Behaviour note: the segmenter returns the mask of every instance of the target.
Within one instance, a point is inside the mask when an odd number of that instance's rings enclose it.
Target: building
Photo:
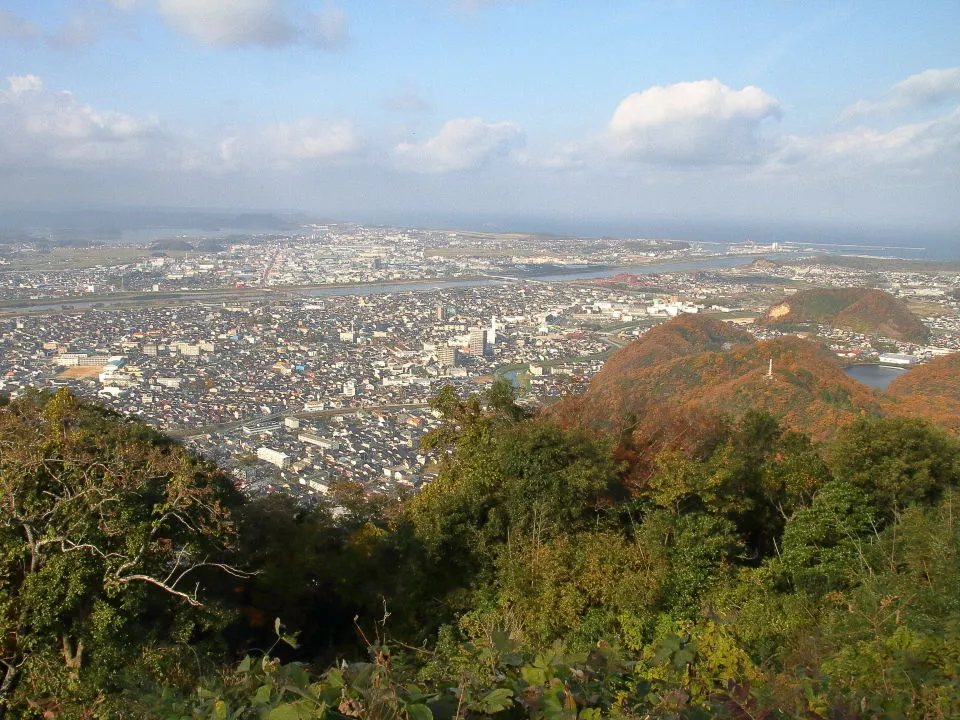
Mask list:
[[[311,432],[302,432],[298,435],[298,439],[302,442],[314,445],[328,451],[337,451],[340,447],[340,443],[334,440],[328,439]]]
[[[918,358],[912,355],[907,354],[889,353],[884,353],[879,356],[878,360],[882,364],[898,365],[903,366],[916,364],[918,362]]]
[[[289,456],[284,453],[262,446],[257,449],[256,454],[258,458],[275,465],[282,469],[289,467],[290,463]]]
[[[437,359],[440,364],[447,367],[454,367],[458,366],[459,360],[459,352],[457,348],[446,345],[442,345],[437,348]]]
[[[486,356],[488,347],[486,329],[482,328],[471,328],[469,334],[469,350],[471,356],[478,357]]]

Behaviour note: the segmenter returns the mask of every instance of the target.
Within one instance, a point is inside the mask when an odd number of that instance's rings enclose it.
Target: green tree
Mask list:
[[[798,512],[787,525],[783,537],[780,565],[795,588],[820,595],[832,590],[847,587],[864,567],[864,548],[869,545],[869,534],[875,530],[875,511],[870,505],[867,496],[860,489],[841,481],[834,481],[824,486],[816,495],[811,506]]]
[[[872,504],[885,515],[917,501],[935,499],[948,487],[960,482],[960,442],[926,420],[898,417],[860,419],[840,429],[828,453],[829,466],[837,478],[847,481],[866,492]]]
[[[182,672],[186,657],[195,657],[188,645],[221,626],[226,616],[216,603],[206,603],[207,589],[217,586],[225,575],[243,576],[231,563],[236,534],[232,513],[240,499],[225,476],[158,433],[81,402],[64,389],[52,396],[33,393],[0,410],[0,497],[5,506],[0,521],[0,657],[4,675],[0,689],[0,712],[28,701],[57,708],[72,698],[92,703],[101,692],[116,691],[125,680]]]

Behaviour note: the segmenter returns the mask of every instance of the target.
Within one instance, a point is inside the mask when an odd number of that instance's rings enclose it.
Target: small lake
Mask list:
[[[845,374],[849,377],[878,390],[886,390],[892,381],[907,371],[907,368],[875,364],[860,364],[849,366],[844,369]]]

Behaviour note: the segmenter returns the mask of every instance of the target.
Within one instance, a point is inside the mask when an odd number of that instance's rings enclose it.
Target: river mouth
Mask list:
[[[886,390],[893,380],[909,370],[905,368],[871,363],[851,365],[844,368],[844,372],[847,376],[872,388],[880,390]]]

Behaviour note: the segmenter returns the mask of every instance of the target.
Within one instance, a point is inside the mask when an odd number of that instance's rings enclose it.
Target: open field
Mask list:
[[[907,300],[905,303],[910,311],[921,317],[931,317],[948,316],[952,314],[950,308],[944,306],[933,302],[929,302],[918,300]]]
[[[100,246],[89,248],[53,248],[48,252],[38,252],[13,258],[5,265],[0,270],[18,270],[59,271],[129,263],[148,258],[150,253],[146,248],[125,246]]]
[[[58,378],[67,379],[96,379],[103,370],[103,366],[74,366],[66,369],[58,375]]]

